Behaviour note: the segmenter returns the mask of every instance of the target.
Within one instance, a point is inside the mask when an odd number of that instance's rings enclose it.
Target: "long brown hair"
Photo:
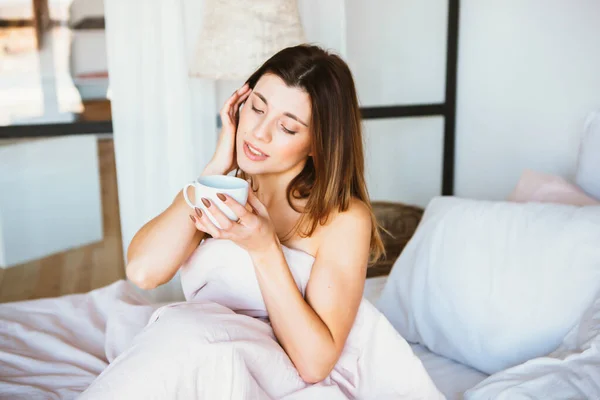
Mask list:
[[[372,225],[370,246],[372,263],[386,253],[379,232],[379,227],[371,206],[364,176],[364,157],[361,119],[357,96],[352,74],[346,63],[338,56],[313,45],[299,45],[286,48],[272,56],[248,78],[247,82],[252,89],[264,74],[270,73],[279,77],[290,87],[300,88],[310,95],[312,114],[310,124],[312,157],[309,157],[304,168],[290,183],[287,189],[287,197],[290,207],[303,214],[295,228],[305,227],[298,231],[302,237],[312,236],[319,223],[325,224],[331,212],[336,209],[342,212],[347,210],[352,198],[358,198],[370,209]],[[297,210],[292,203],[292,198],[307,200],[303,211]],[[241,170],[237,174],[246,179],[246,174]]]

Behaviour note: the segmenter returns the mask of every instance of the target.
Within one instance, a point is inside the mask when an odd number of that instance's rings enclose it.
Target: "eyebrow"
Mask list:
[[[295,115],[291,113],[287,112],[284,112],[283,115],[284,115],[292,119],[293,119],[306,127],[308,127],[308,125],[302,121]],[[268,103],[266,99],[261,93],[254,91],[253,90],[253,94],[254,94],[258,97],[267,105],[268,105]]]

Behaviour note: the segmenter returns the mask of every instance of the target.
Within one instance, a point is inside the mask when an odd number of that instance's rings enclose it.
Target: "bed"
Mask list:
[[[0,399],[64,399],[75,398],[88,387],[91,383],[144,326],[152,314],[162,304],[152,304],[148,298],[128,281],[120,280],[110,285],[87,293],[44,299],[0,304]],[[388,202],[373,202],[374,210],[379,223],[390,233],[383,236],[388,258],[370,266],[363,297],[375,304],[385,284],[393,263],[414,233],[423,213],[423,209],[414,206]],[[468,367],[432,353],[422,346],[413,344],[412,349],[419,358],[438,387],[450,400],[462,398],[462,393],[488,376]]]
[[[0,304],[0,399],[66,399],[75,398],[88,387],[91,383],[146,324],[152,314],[162,304],[152,304],[148,297],[128,281],[120,280],[108,286],[83,294]],[[423,209],[414,206],[389,202],[373,202],[374,211],[379,223],[390,233],[382,235],[388,257],[370,266],[363,296],[374,304],[382,291],[394,261],[402,251],[413,234],[423,214]],[[464,391],[484,379],[486,375],[460,364],[436,355],[419,345],[412,345],[413,351],[420,358],[431,377],[448,399],[459,399]]]
[[[119,347],[126,347],[135,331],[141,329],[158,305],[152,305],[129,282],[123,280],[88,293],[53,298],[1,304],[0,306],[0,399],[74,399],[89,386],[115,356],[114,342]],[[486,375],[460,364],[436,355],[419,345],[412,345],[413,351],[421,360],[437,386],[449,400],[461,398],[462,393],[484,379]],[[385,277],[369,278],[365,293],[370,300],[375,301],[385,281]],[[138,317],[135,321],[124,317],[129,316],[134,308]]]
[[[0,304],[0,399],[64,399],[77,398],[123,350],[129,348],[134,339],[162,304],[154,304],[128,281],[120,280],[110,285],[87,293],[52,298]],[[535,358],[514,367],[490,375],[468,366],[418,344],[410,344],[412,351],[421,361],[431,379],[447,399],[514,398],[487,394],[511,386],[541,395],[526,398],[598,398],[589,394],[600,394],[600,350],[600,295],[597,300],[581,318],[582,323],[574,328],[565,338],[559,348],[547,356]],[[424,218],[422,209],[397,203],[374,203],[375,213],[380,223],[390,234],[383,237],[389,259],[370,266],[363,296],[375,305],[385,295],[395,274],[405,269],[399,268],[390,271],[396,254],[404,254],[398,261],[409,262],[416,246],[406,247],[410,239],[412,244],[422,240],[423,235],[414,235],[418,224],[422,233],[426,226],[435,229]],[[597,220],[596,225],[600,227],[600,208],[565,208],[561,205],[547,206],[537,203],[521,206],[530,207],[533,213],[569,210],[581,213],[580,224],[572,227],[588,226],[592,216]],[[499,207],[524,209],[509,203],[487,203],[480,201],[478,206],[489,208],[488,214]],[[458,237],[463,239],[471,229],[467,225],[477,223],[477,218],[458,218],[464,230]],[[465,204],[476,200],[443,199],[446,203],[463,202],[465,210],[480,215],[476,206]],[[589,275],[597,272],[596,256],[590,254]],[[598,249],[589,244],[598,241],[575,240],[595,249],[593,254],[600,254]],[[552,273],[557,281],[561,281],[561,272],[557,270]],[[589,233],[600,236],[600,229],[590,228]],[[447,235],[455,235],[456,229],[446,229]],[[579,293],[583,295],[586,285],[581,283]],[[448,203],[448,210],[458,209],[456,205]],[[535,331],[527,328],[526,335],[535,335]],[[569,268],[578,266],[574,264],[562,272],[570,274]],[[518,213],[511,218],[520,219],[522,214]],[[403,288],[402,293],[409,293],[411,289]],[[549,268],[551,264],[545,263],[542,268]],[[499,231],[501,237],[511,237]],[[551,308],[553,313],[558,313],[558,308]],[[471,332],[472,342],[477,333]],[[547,232],[560,232],[556,228]]]

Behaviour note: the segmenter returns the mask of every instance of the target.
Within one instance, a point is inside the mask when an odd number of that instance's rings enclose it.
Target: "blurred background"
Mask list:
[[[297,41],[299,36],[340,54],[351,66],[356,82],[364,118],[368,184],[372,199],[425,207],[433,197],[443,194],[484,199],[505,199],[526,167],[572,179],[575,170],[580,137],[587,114],[600,108],[600,0],[519,0],[497,1],[460,0],[336,0],[260,1],[263,14],[249,12],[252,2],[197,0],[32,0],[0,0],[0,302],[88,291],[124,278],[124,255],[131,238],[142,225],[167,207],[181,187],[199,174],[213,153],[219,128],[218,110],[231,92],[241,85],[251,70],[240,68],[223,78],[206,61],[217,63],[217,70],[247,63],[235,60],[236,49],[251,49],[253,54],[269,54],[270,38]],[[178,292],[176,281],[154,291],[157,299],[171,298]],[[299,24],[300,30],[290,33],[290,26]]]
[[[0,0],[0,54],[2,61],[0,72],[0,126],[59,123],[70,123],[78,121],[111,121],[110,104],[107,98],[108,82],[104,12],[103,0]]]
[[[110,105],[107,60],[104,4],[102,0],[0,0],[0,302],[84,291],[110,283],[124,276]]]

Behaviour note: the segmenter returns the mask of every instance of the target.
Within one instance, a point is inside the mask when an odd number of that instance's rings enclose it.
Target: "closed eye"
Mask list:
[[[265,112],[262,110],[257,109],[254,105],[251,106],[252,110],[258,114],[262,114]]]
[[[292,131],[286,128],[285,126],[281,125],[282,129],[287,133],[290,134],[292,134],[292,135],[297,133],[296,131]]]

